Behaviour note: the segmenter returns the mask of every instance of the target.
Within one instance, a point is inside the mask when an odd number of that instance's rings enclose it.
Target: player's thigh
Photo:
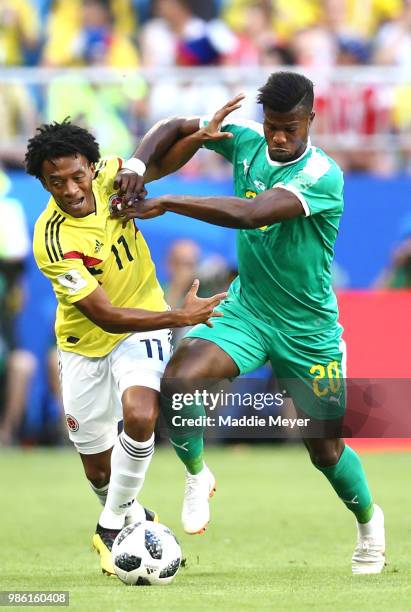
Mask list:
[[[277,332],[273,334],[270,358],[275,374],[290,394],[298,411],[315,419],[334,421],[337,425],[344,414],[346,405],[345,365],[346,361],[345,344],[341,337],[341,328],[337,325],[335,328],[316,334],[304,336],[291,336]]]
[[[186,339],[198,338],[215,344],[227,354],[237,367],[237,371],[230,374],[233,376],[244,374],[253,371],[262,365],[267,361],[268,357],[264,341],[258,329],[243,317],[236,313],[235,308],[232,304],[228,305],[223,304],[217,309],[223,313],[223,317],[212,319],[213,328],[203,324],[197,325],[185,335]]]
[[[59,350],[59,368],[63,403],[69,435],[70,439],[81,454],[89,455],[102,453],[112,447],[116,439],[118,418],[113,401],[112,387],[113,383],[110,371],[108,358],[90,358],[77,354]]]
[[[134,333],[121,342],[112,352],[110,356],[110,366],[119,398],[122,399],[126,390],[132,387],[145,387],[160,391],[160,381],[171,355],[171,332],[167,329],[153,331]]]
[[[197,390],[211,388],[216,383],[226,378],[231,379],[239,375],[239,369],[229,354],[213,341],[197,337],[183,338],[165,370],[161,383],[161,393],[169,398],[177,393],[193,393]]]

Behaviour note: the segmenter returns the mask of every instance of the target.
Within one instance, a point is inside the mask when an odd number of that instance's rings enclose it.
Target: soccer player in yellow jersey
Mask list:
[[[93,538],[94,546],[100,554],[102,571],[112,575],[111,547],[115,537],[125,524],[140,519],[155,520],[155,513],[144,508],[136,501],[154,450],[154,427],[158,412],[160,380],[170,355],[170,328],[207,322],[226,293],[203,299],[197,297],[198,280],[194,282],[181,309],[168,310],[145,240],[132,220],[127,223],[109,217],[112,206],[134,197],[133,190],[145,169],[143,163],[133,157],[126,162],[117,158],[99,159],[99,146],[90,132],[67,121],[41,126],[29,141],[26,156],[26,171],[39,179],[51,196],[46,208],[37,221],[34,233],[34,253],[39,269],[51,282],[58,301],[56,331],[59,354],[63,400],[69,435],[80,455],[87,478],[104,507]],[[124,420],[124,431],[117,437],[117,422]]]

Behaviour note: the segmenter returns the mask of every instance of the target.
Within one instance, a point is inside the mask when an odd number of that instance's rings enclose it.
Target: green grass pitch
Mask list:
[[[411,611],[410,515],[411,499],[410,474],[411,454],[372,454],[362,457],[375,498],[384,509],[386,518],[388,566],[380,576],[351,576],[350,560],[355,541],[355,520],[336,497],[324,477],[311,466],[303,448],[280,445],[260,448],[244,446],[208,449],[208,463],[217,476],[217,493],[212,502],[212,520],[205,536],[183,535],[179,519],[183,486],[183,468],[169,448],[158,449],[152,462],[142,501],[159,512],[161,521],[174,529],[188,562],[171,585],[163,587],[127,587],[118,580],[101,575],[97,555],[91,551],[90,540],[100,509],[86,482],[77,454],[72,450],[29,451],[2,451],[0,455],[2,500],[0,515],[1,521],[0,590],[69,590],[70,609],[101,612],[146,611],[248,610],[375,611]]]

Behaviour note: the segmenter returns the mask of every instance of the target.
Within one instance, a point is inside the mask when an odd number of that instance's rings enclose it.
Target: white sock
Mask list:
[[[104,506],[106,502],[108,489],[109,488],[109,484],[107,484],[100,488],[95,487],[89,480],[89,482],[91,487],[93,491],[96,495],[99,500],[100,504],[104,507]]]
[[[126,524],[132,523],[145,520],[145,512],[144,508],[136,499],[133,504],[128,508],[125,516],[126,520]],[[101,505],[104,507],[107,499],[107,495],[109,484],[106,485],[100,488],[95,487],[89,480],[91,488],[96,495]]]
[[[119,529],[123,527],[126,514],[135,501],[135,499],[143,485],[146,473],[154,451],[154,434],[146,442],[139,442],[134,440],[123,431],[118,437],[114,446],[111,457],[111,474],[106,503],[99,520],[101,526],[113,529]]]
[[[366,523],[357,523],[359,532],[362,537],[371,537],[375,535],[379,535],[383,533],[384,525],[384,518],[382,512],[380,508],[374,505],[374,511],[372,516],[370,520]]]
[[[145,520],[145,513],[144,508],[136,499],[133,504],[128,508],[125,516],[126,524],[132,523]],[[107,495],[109,484],[108,484],[100,488],[95,487],[90,481],[90,485],[93,491],[96,495],[101,505],[104,507],[107,499]]]

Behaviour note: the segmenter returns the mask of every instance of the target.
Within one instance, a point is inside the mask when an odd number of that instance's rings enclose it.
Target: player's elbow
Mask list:
[[[246,226],[244,227],[247,229],[255,229],[260,228],[266,225],[267,225],[266,216],[258,212],[260,211],[256,211],[252,210],[254,211],[250,211],[245,222]]]
[[[99,327],[104,331],[110,333],[118,333],[118,331],[115,324],[111,321],[102,317],[93,317],[95,318],[91,319],[94,324]]]
[[[101,320],[96,322],[96,324],[99,327],[104,331],[108,333],[123,333],[123,330],[118,328],[118,325],[108,321]]]
[[[174,133],[176,137],[181,137],[185,135],[184,129],[187,121],[186,117],[178,116],[172,116],[158,121],[154,127],[158,128],[162,130],[166,130]]]
[[[255,225],[255,212],[248,202],[244,202],[244,200],[238,200],[233,210],[231,215],[233,223],[228,227],[233,227],[239,229],[253,229],[259,225]]]

